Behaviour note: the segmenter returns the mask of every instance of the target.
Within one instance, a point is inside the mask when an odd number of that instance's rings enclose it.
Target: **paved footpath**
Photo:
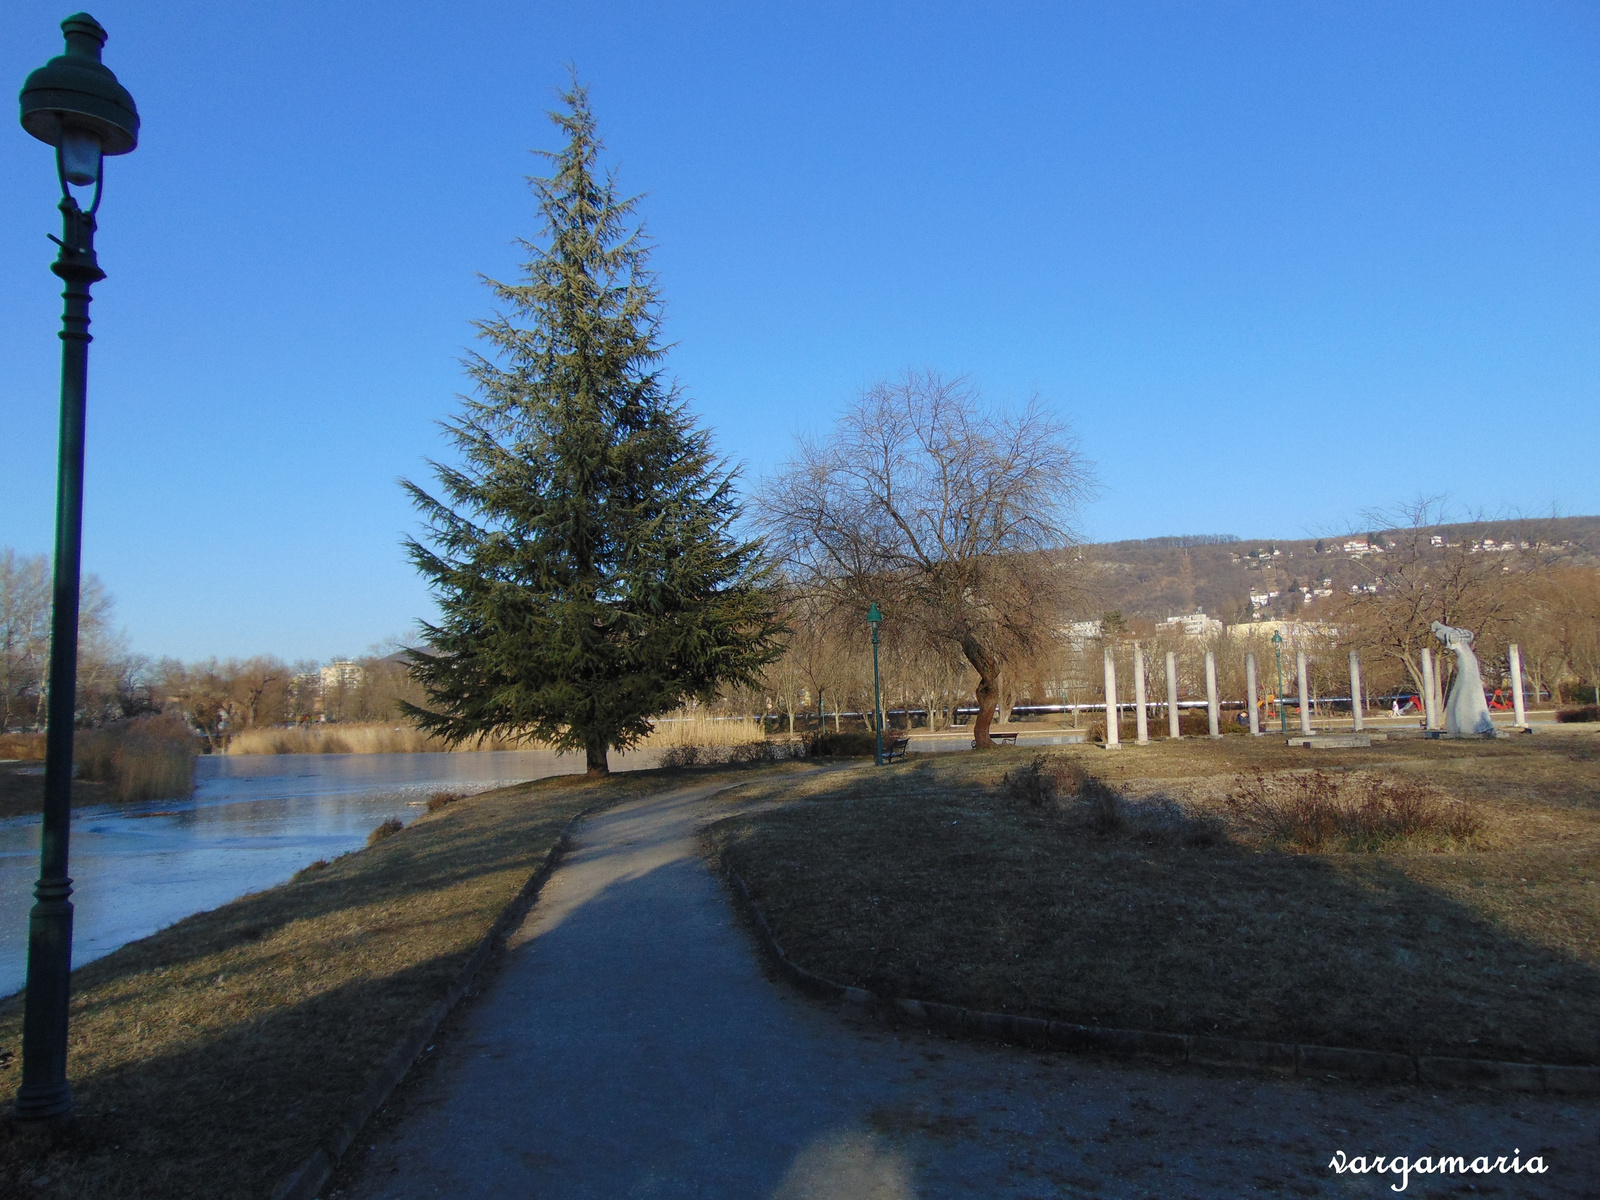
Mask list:
[[[1582,1197],[1600,1196],[1599,1104],[1513,1095],[1282,1081],[1047,1054],[895,1030],[873,1018],[804,997],[767,975],[722,886],[696,854],[697,824],[717,813],[706,786],[661,793],[590,819],[480,994],[458,1011],[436,1048],[369,1131],[324,1200],[691,1197],[713,1200],[929,1200],[950,1197],[1085,1197],[1394,1196],[1397,1177],[1336,1175],[1326,1167],[1335,1149],[1354,1155],[1544,1155],[1545,1175],[1411,1176],[1404,1196],[1476,1195]]]

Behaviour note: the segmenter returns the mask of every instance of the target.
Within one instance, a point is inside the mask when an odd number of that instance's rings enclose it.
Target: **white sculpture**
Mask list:
[[[1479,665],[1472,648],[1474,636],[1470,630],[1448,626],[1435,620],[1431,627],[1433,632],[1456,656],[1456,669],[1445,708],[1445,732],[1452,736],[1494,736],[1495,729],[1485,700]]]

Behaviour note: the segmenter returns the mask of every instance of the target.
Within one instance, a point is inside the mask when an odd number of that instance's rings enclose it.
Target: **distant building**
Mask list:
[[[1164,628],[1178,627],[1186,637],[1203,637],[1224,631],[1224,622],[1208,616],[1201,611],[1190,614],[1170,617],[1158,622],[1158,626]]]
[[[324,695],[331,690],[345,690],[357,688],[364,682],[365,672],[361,666],[353,661],[344,660],[332,662],[322,668],[320,672],[322,690]]]

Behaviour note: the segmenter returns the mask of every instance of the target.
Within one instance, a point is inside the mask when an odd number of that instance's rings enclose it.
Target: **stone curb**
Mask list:
[[[1474,1086],[1569,1095],[1600,1095],[1600,1068],[1502,1062],[1310,1045],[1298,1045],[1199,1035],[1187,1035],[1081,1025],[1034,1017],[978,1011],[946,1004],[880,994],[830,981],[798,965],[786,954],[739,874],[729,865],[726,873],[767,951],[785,978],[812,994],[891,1010],[950,1034],[999,1040],[1038,1049],[1137,1057],[1295,1077],[1332,1077],[1373,1082],[1412,1083],[1434,1086]]]
[[[502,911],[457,974],[443,998],[422,1016],[368,1075],[364,1088],[343,1115],[323,1136],[318,1147],[279,1181],[269,1200],[314,1200],[357,1135],[411,1068],[495,949],[526,914],[569,846],[573,829],[602,806],[597,805],[577,814],[567,821],[544,861]]]

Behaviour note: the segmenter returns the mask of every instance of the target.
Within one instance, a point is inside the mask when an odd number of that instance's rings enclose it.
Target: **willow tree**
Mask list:
[[[519,242],[529,256],[517,283],[485,280],[498,302],[499,315],[476,326],[487,349],[466,361],[476,391],[443,426],[459,457],[455,464],[432,462],[438,495],[404,482],[428,529],[405,546],[438,600],[440,619],[422,626],[429,649],[413,656],[412,671],[426,693],[426,705],[403,705],[420,726],[454,744],[483,735],[525,735],[585,754],[590,775],[606,773],[608,749],[626,749],[649,731],[651,717],[732,684],[750,683],[774,655],[778,624],[759,543],[735,537],[734,477],[661,373],[660,306],[634,199],[619,196],[613,176],[596,170],[602,148],[584,88],[575,82],[551,118],[567,139],[563,149],[543,154],[550,174],[530,180],[543,228],[539,240]]]
[[[1072,516],[1093,487],[1090,469],[1065,425],[1037,401],[1014,413],[991,409],[966,382],[923,372],[869,388],[839,420],[830,438],[801,441],[797,455],[762,489],[760,515],[791,576],[814,595],[863,618],[869,601],[877,600],[886,621],[933,649],[962,655],[977,676],[975,744],[986,748],[1003,670],[1045,650],[1057,637],[1068,608],[1082,597],[1077,555],[1069,552]]]

